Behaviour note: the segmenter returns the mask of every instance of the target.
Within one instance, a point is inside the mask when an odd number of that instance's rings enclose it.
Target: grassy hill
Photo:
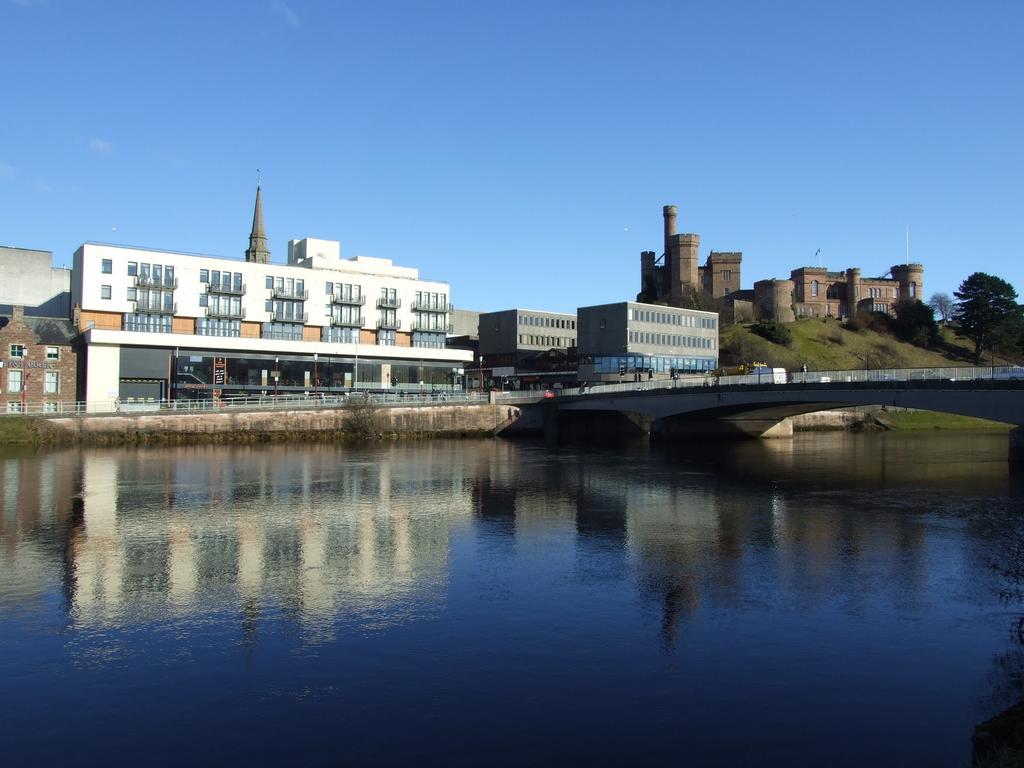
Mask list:
[[[838,320],[801,319],[786,326],[792,333],[793,340],[790,346],[775,344],[753,333],[749,325],[737,324],[721,330],[721,365],[733,365],[743,362],[765,362],[774,367],[798,370],[805,362],[810,370],[827,370],[957,366],[973,366],[972,348],[964,341],[955,337],[950,329],[942,329],[942,342],[937,348],[925,349],[898,340],[890,335],[867,329],[854,331],[845,329]],[[1007,364],[1004,360],[996,357],[995,365]]]

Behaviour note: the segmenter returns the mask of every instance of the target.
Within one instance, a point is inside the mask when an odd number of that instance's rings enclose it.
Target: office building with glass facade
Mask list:
[[[630,302],[581,307],[577,310],[578,376],[580,382],[619,381],[626,377],[667,377],[674,371],[681,373],[698,373],[715,369],[718,364],[718,340],[719,326],[717,313]]]

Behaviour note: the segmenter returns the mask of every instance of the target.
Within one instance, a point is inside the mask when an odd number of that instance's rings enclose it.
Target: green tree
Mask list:
[[[895,336],[900,339],[920,347],[928,347],[937,342],[939,335],[932,307],[924,304],[919,300],[912,300],[908,299],[898,302],[894,308],[895,318],[890,325]]]
[[[970,340],[974,345],[975,364],[980,364],[983,352],[991,347],[994,332],[1003,323],[1021,317],[1021,306],[1016,303],[1017,293],[1010,284],[998,277],[977,271],[964,280],[954,295],[957,301],[952,318],[957,325],[956,336]]]
[[[992,349],[998,354],[1011,363],[1017,362],[1024,353],[1024,313],[1019,313],[1015,316],[1011,315],[998,325],[992,332]]]

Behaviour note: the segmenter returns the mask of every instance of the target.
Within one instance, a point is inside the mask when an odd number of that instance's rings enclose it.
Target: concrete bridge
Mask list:
[[[793,433],[787,417],[811,412],[871,405],[918,409],[981,418],[1017,425],[1011,436],[1011,452],[1024,451],[1024,381],[990,379],[905,379],[901,380],[821,381],[799,381],[791,383],[755,383],[673,388],[672,382],[643,382],[588,391],[570,390],[555,397],[529,403],[518,397],[517,403],[522,409],[522,422],[511,427],[541,429],[550,437],[566,435],[593,437],[630,433],[660,436],[785,437]]]

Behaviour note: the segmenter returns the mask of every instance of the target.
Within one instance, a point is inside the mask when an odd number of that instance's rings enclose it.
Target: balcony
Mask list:
[[[420,299],[422,300],[414,300],[411,309],[414,311],[443,313],[447,313],[454,310],[453,305],[446,303],[435,303]]]
[[[332,326],[339,327],[347,327],[362,328],[363,324],[363,317],[348,318],[336,317],[332,316],[330,323]]]
[[[390,298],[381,297],[377,301],[376,308],[385,309],[397,309],[401,307],[401,299],[396,297]]]
[[[152,275],[137,275],[135,283],[136,287],[148,287],[175,290],[178,288],[178,279],[162,277],[156,280]]]
[[[355,296],[350,295],[346,296],[337,293],[331,295],[331,303],[340,305],[361,306],[365,305],[365,295],[360,294]]]
[[[399,330],[401,327],[401,321],[394,318],[382,318],[377,321],[376,328],[382,330]]]
[[[140,313],[159,314],[172,315],[177,314],[177,305],[173,304],[168,307],[159,301],[147,301],[137,300],[135,303],[135,312]]]
[[[224,307],[206,307],[206,318],[233,319],[239,320],[244,319],[246,315],[244,306],[236,309]]]
[[[206,285],[206,293],[211,294],[234,295],[241,296],[246,293],[246,285],[243,283],[237,287],[226,284],[215,285],[208,283]]]
[[[284,287],[275,287],[272,289],[273,297],[279,299],[287,299],[304,301],[309,299],[309,293],[308,289],[299,289]]]
[[[444,324],[432,323],[422,320],[414,320],[411,322],[410,330],[416,332],[442,333],[447,334],[452,333],[452,324]]]
[[[282,310],[272,310],[270,313],[272,322],[295,323],[305,324],[308,320],[308,313],[294,313],[288,314]]]

